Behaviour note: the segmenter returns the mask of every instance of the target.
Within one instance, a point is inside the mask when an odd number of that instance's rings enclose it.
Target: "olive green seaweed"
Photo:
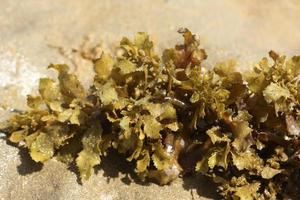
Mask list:
[[[226,199],[242,200],[263,199],[300,198],[300,85],[300,55],[289,58],[279,55],[273,51],[269,52],[270,59],[265,57],[246,73],[240,73],[235,69],[236,63],[232,60],[221,62],[210,68],[203,67],[203,63],[207,57],[205,50],[200,48],[200,41],[187,29],[180,29],[184,42],[172,48],[164,50],[161,57],[154,52],[154,46],[147,33],[138,32],[132,40],[123,37],[115,56],[105,52],[98,58],[93,58],[95,75],[93,85],[86,91],[75,75],[69,72],[69,66],[62,64],[52,64],[48,67],[58,72],[57,80],[46,78],[40,79],[38,96],[28,96],[27,101],[29,107],[27,111],[12,116],[0,129],[7,134],[10,141],[28,149],[31,157],[34,161],[43,163],[54,157],[68,164],[76,163],[82,180],[88,179],[93,173],[93,168],[101,163],[102,156],[109,156],[108,150],[114,149],[129,161],[136,164],[135,171],[142,180],[154,180],[163,185],[171,182],[179,176],[188,173],[200,173],[209,177],[217,183],[219,193]]]

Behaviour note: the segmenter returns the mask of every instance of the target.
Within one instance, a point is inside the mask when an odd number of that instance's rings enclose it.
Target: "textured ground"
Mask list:
[[[35,0],[20,1],[16,0],[1,0],[0,7],[0,80],[0,118],[6,118],[11,108],[23,109],[25,105],[24,99],[27,94],[36,88],[38,78],[50,73],[46,71],[46,66],[50,63],[71,62],[48,45],[64,46],[68,49],[79,47],[86,35],[91,35],[93,43],[102,43],[105,50],[112,50],[122,36],[131,36],[137,31],[146,31],[150,33],[158,46],[158,50],[173,44],[181,38],[175,31],[180,27],[187,27],[200,36],[203,45],[207,50],[209,56],[206,65],[212,65],[218,60],[223,60],[229,58],[236,58],[241,70],[247,70],[248,66],[267,53],[271,49],[288,55],[300,53],[300,31],[299,27],[300,9],[300,2],[295,0],[275,0],[271,1],[247,0],[243,1],[235,0],[192,0],[188,1],[180,0],[123,0],[45,0],[41,1]],[[50,161],[43,167],[31,162],[26,153],[6,144],[5,140],[0,140],[0,199],[6,200],[33,199],[98,199],[102,200],[133,199],[192,199],[192,192],[195,199],[202,199],[213,198],[214,189],[207,181],[200,178],[186,178],[177,181],[170,186],[160,187],[154,184],[145,185],[131,181],[125,162],[116,157],[105,161],[103,165],[96,170],[97,174],[82,185],[78,184],[75,173],[69,170],[62,164],[54,160]],[[83,63],[84,68],[78,69],[78,75],[87,86],[89,82],[86,75],[92,71],[88,63]]]

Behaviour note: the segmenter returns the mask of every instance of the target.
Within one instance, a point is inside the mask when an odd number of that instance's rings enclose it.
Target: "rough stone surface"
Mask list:
[[[63,46],[67,49],[77,48],[82,42],[84,37],[90,34],[94,44],[100,42],[105,50],[112,51],[121,37],[126,36],[130,37],[137,31],[146,31],[150,33],[157,45],[158,50],[174,44],[181,38],[175,31],[180,27],[187,27],[200,36],[204,48],[206,48],[209,56],[206,65],[210,66],[217,61],[236,57],[241,70],[247,70],[250,65],[262,56],[266,56],[270,49],[289,55],[300,53],[300,31],[299,27],[300,9],[300,2],[295,0],[247,0],[243,1],[235,0],[214,1],[208,0],[143,0],[86,0],[82,1],[66,0],[28,0],[24,1],[12,0],[0,0],[0,105],[0,118],[5,119],[9,114],[10,108],[25,109],[25,96],[36,89],[38,79],[43,76],[52,74],[46,71],[46,66],[51,63],[71,62],[48,45]],[[7,144],[4,140],[0,140],[0,200],[39,199],[43,200],[72,199],[122,200],[141,199],[181,200],[190,199],[199,199],[218,198],[214,195],[215,189],[206,179],[186,177],[177,181],[169,186],[161,187],[155,184],[145,185],[131,179],[131,172],[127,168],[128,164],[117,157],[107,160],[96,170],[97,174],[81,185],[77,183],[77,177],[73,169],[68,170],[66,166],[53,159],[43,166],[33,163],[25,152]],[[87,87],[89,80],[87,75],[92,71],[89,63],[83,62],[82,67],[76,72]]]

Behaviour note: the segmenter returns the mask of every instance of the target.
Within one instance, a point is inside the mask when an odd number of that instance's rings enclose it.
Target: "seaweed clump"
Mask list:
[[[136,165],[135,171],[142,180],[150,179],[155,180],[160,184],[168,184],[180,175],[188,172],[205,174],[218,184],[218,192],[226,199],[240,199],[244,200],[257,199],[300,198],[300,85],[300,55],[289,58],[277,54],[273,51],[269,52],[270,59],[264,58],[249,72],[243,74],[235,70],[235,62],[231,60],[217,64],[212,68],[203,68],[202,63],[207,57],[205,50],[200,48],[200,43],[188,29],[180,29],[179,33],[183,35],[184,43],[164,51],[161,57],[155,53],[153,43],[147,34],[140,32],[136,34],[133,40],[122,38],[116,56],[103,52],[100,58],[93,59],[95,75],[93,85],[86,92],[75,75],[69,72],[69,66],[62,64],[52,64],[48,67],[57,71],[58,75],[57,80],[45,78],[40,79],[38,96],[28,95],[27,102],[29,110],[12,116],[0,129],[7,134],[10,141],[28,149],[31,157],[34,161],[43,163],[54,157],[68,164],[76,163],[82,179],[88,179],[93,172],[93,168],[100,164],[102,156],[109,156],[108,149],[114,149]]]

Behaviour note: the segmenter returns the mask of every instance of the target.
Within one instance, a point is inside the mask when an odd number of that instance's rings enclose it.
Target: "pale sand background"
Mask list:
[[[207,50],[209,56],[206,65],[210,66],[218,60],[223,60],[229,58],[236,58],[241,69],[245,70],[262,56],[266,56],[270,49],[289,55],[300,53],[300,2],[295,0],[248,0],[244,1],[234,0],[223,1],[219,0],[150,0],[144,1],[136,0],[0,0],[0,104],[6,105],[6,109],[15,108],[23,109],[25,95],[36,88],[38,78],[47,74],[46,67],[49,63],[69,62],[55,50],[48,47],[47,44],[64,46],[68,49],[79,47],[83,40],[84,36],[90,34],[94,44],[102,41],[105,50],[113,50],[122,35],[132,37],[136,31],[146,31],[151,34],[160,50],[179,41],[180,37],[175,31],[180,27],[187,27],[200,36],[203,45]],[[33,164],[24,153],[0,140],[0,199],[16,200],[47,199],[53,200],[62,199],[96,199],[103,200],[124,199],[128,200],[135,199],[176,199],[181,200],[192,199],[191,190],[193,190],[195,199],[218,198],[213,196],[214,188],[207,181],[196,178],[187,178],[177,181],[170,186],[160,187],[154,184],[146,186],[138,183],[132,182],[126,176],[128,170],[124,169],[124,163],[115,158],[109,160],[97,170],[98,174],[82,185],[77,183],[75,174],[67,169],[65,165],[53,160],[49,162],[43,167]],[[87,63],[85,68],[79,70],[79,75],[86,85],[89,81],[86,74],[91,72],[90,67]],[[4,108],[0,108],[0,118],[7,118],[7,112]]]

